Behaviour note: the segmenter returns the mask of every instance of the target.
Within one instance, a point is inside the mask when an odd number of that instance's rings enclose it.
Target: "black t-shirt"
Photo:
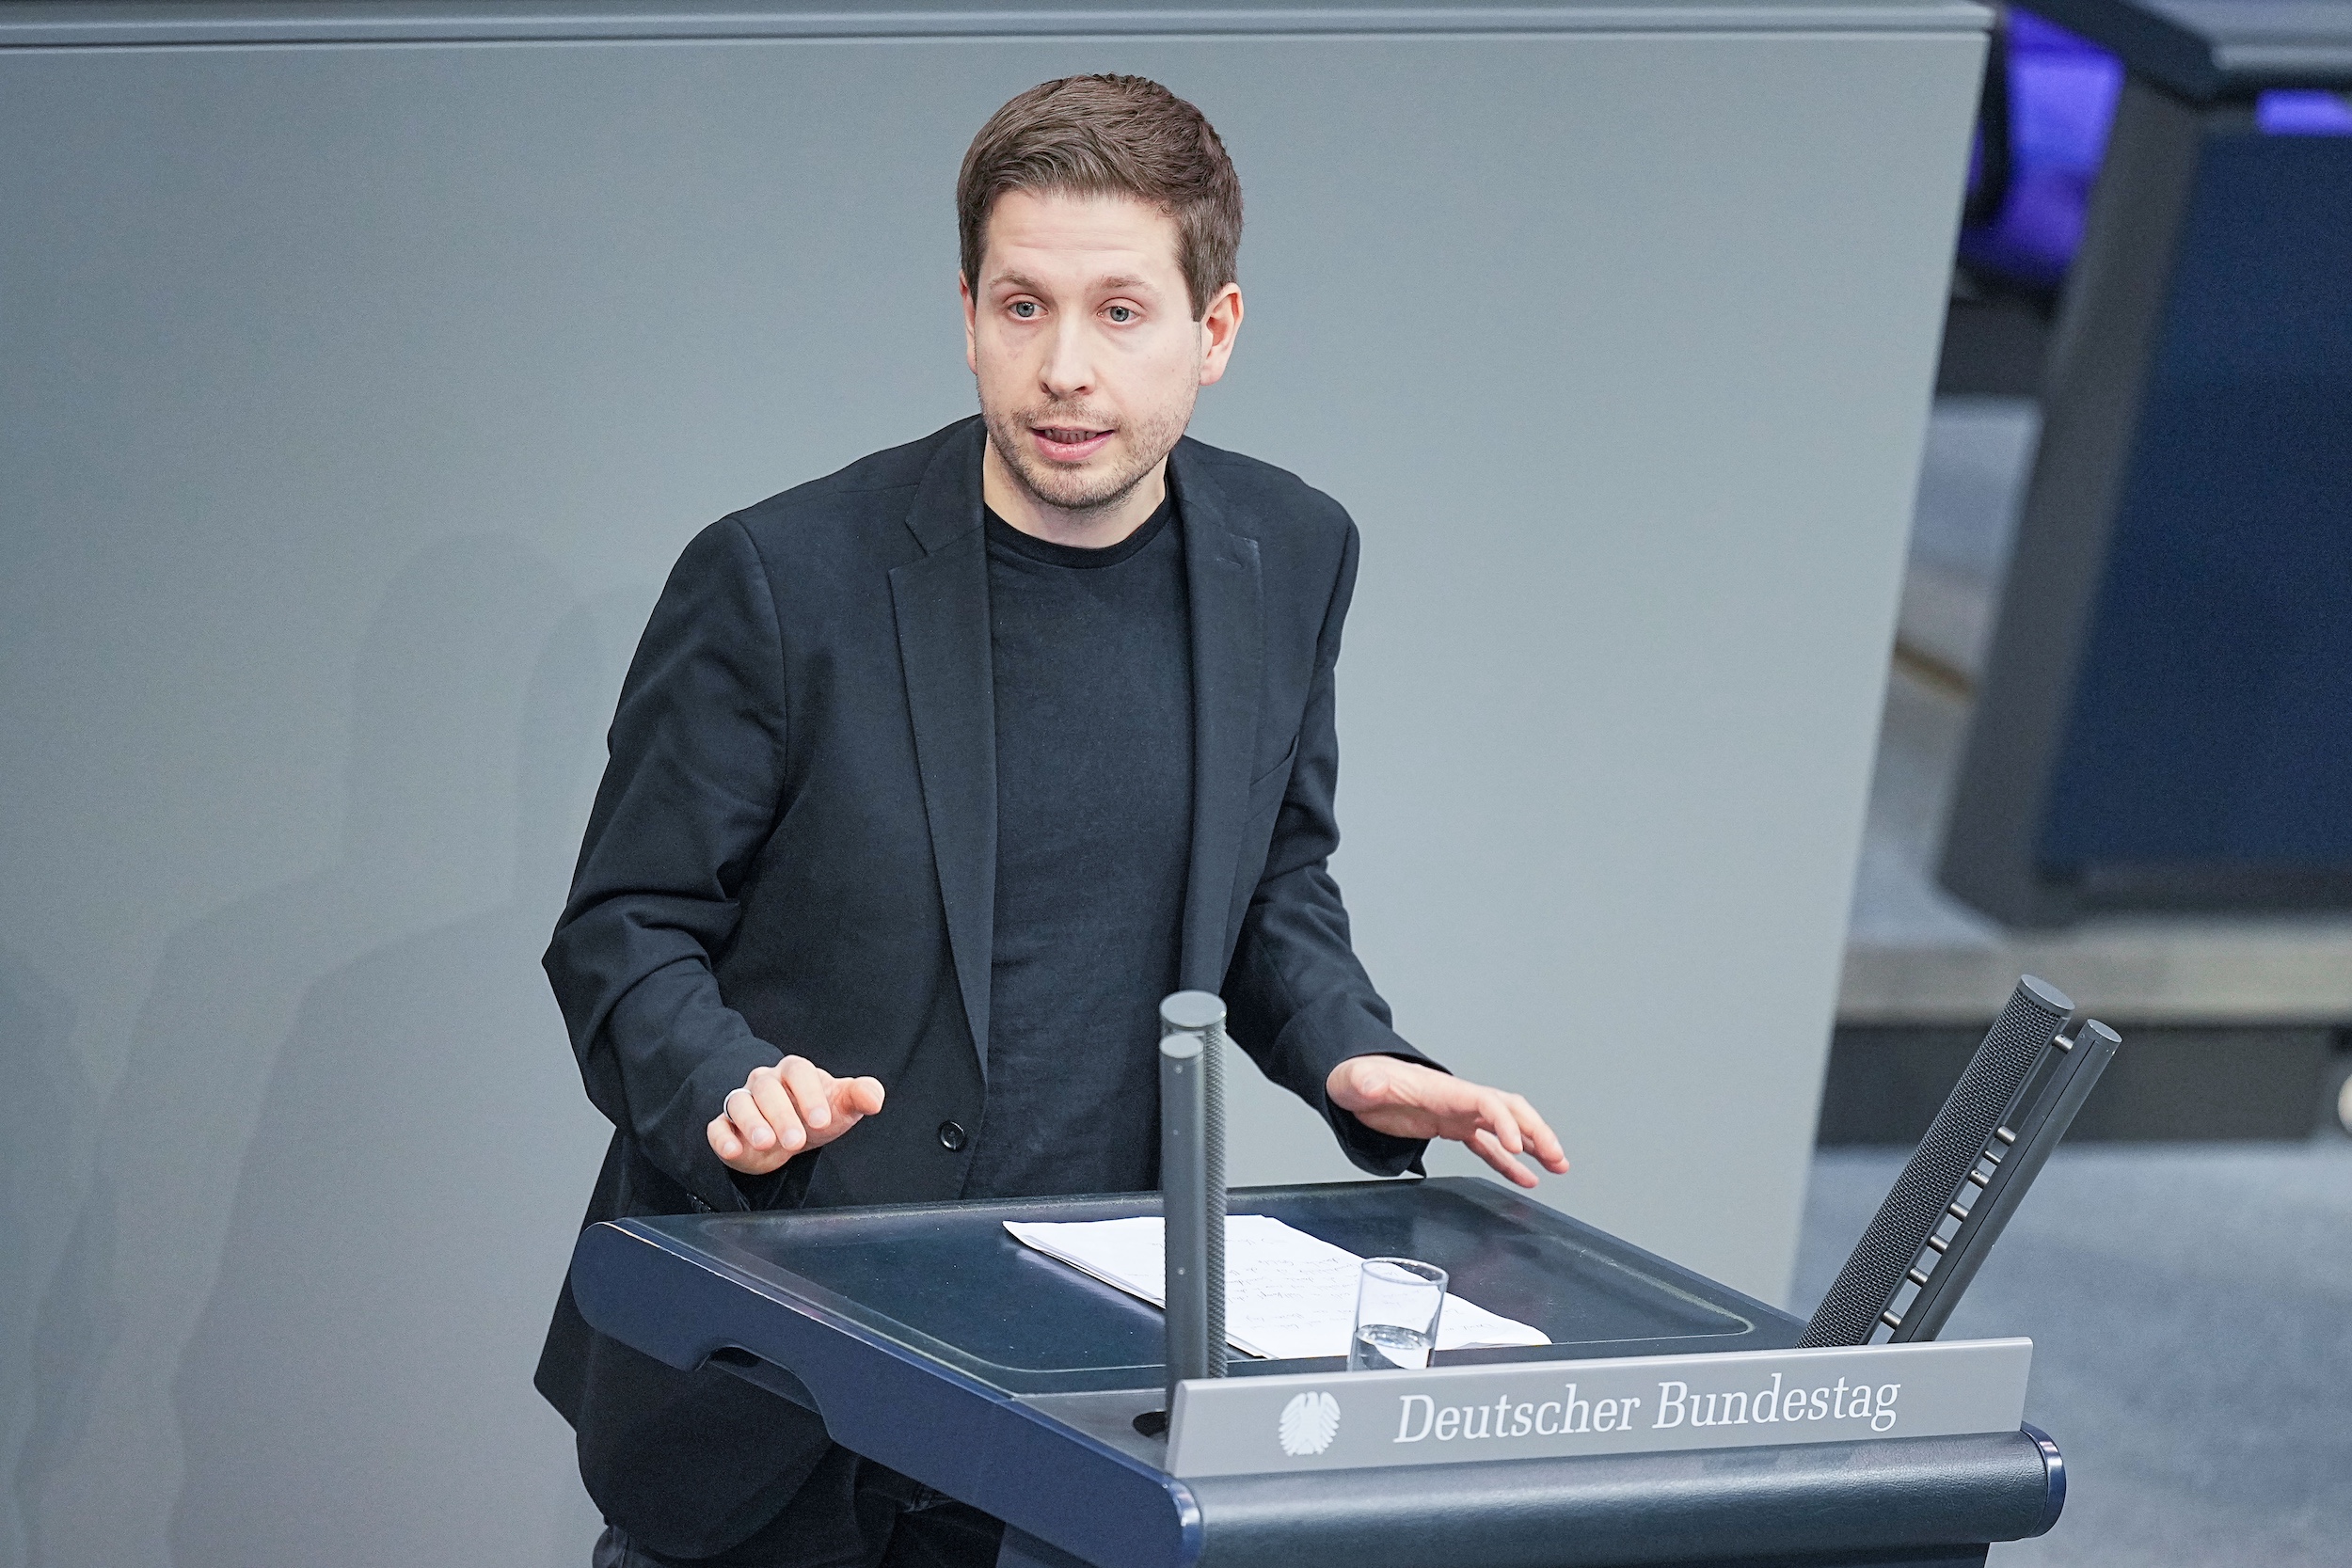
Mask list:
[[[1179,522],[1168,502],[1120,545],[1095,549],[1062,546],[1020,533],[992,513],[986,517],[994,705],[997,844],[987,1102],[963,1191],[970,1198],[1147,1189],[1157,1183],[1157,1003],[1176,986],[1191,824],[1193,726],[1188,600]]]

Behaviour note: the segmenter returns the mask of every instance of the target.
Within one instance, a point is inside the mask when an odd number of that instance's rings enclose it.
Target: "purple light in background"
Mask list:
[[[2017,163],[2027,168],[2062,170],[2089,181],[2098,171],[2124,75],[2117,56],[2080,37],[2024,11],[2010,12],[2011,147]]]
[[[2124,73],[2118,58],[2101,47],[2028,11],[2013,8],[2009,12],[2010,175],[2007,199],[1989,223],[1962,232],[1961,258],[1983,271],[2034,287],[2053,289],[2062,280],[2081,239],[2090,198],[2104,154]],[[2328,90],[2265,91],[2256,102],[2255,124],[2263,134],[2278,135],[2352,135],[2352,95]]]
[[[1990,224],[1962,233],[1962,258],[1988,272],[2043,289],[2058,285],[2081,239],[2090,194],[2102,160],[2123,75],[2120,60],[2090,41],[2023,10],[2010,11],[2010,55],[2011,179],[2007,201]]]
[[[2352,135],[2352,100],[2344,94],[2324,90],[2274,90],[2259,95],[2255,117],[2257,128],[2264,134],[2284,135]]]

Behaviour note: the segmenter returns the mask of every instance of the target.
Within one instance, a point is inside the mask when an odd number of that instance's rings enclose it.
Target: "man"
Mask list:
[[[1268,1075],[1319,1108],[1354,1163],[1379,1175],[1415,1169],[1430,1136],[1459,1138],[1518,1184],[1567,1166],[1555,1137],[1522,1099],[1450,1077],[1403,1041],[1356,958],[1327,858],[1336,843],[1333,672],[1357,565],[1358,533],[1340,506],[1282,471],[1182,438],[1199,390],[1223,375],[1240,326],[1240,186],[1215,132],[1192,106],[1137,77],[1050,82],[1005,104],[972,143],[958,187],[966,348],[982,414],[721,520],[688,546],[655,610],[623,690],[573,892],[546,959],[593,1101],[617,1127],[588,1217],[1141,1189],[1156,1185],[1156,1002],[1185,987],[1225,996],[1233,1037]],[[536,1382],[577,1428],[584,1480],[610,1525],[599,1564],[845,1565],[992,1562],[997,1524],[828,1442],[818,1419],[714,1368],[680,1374],[589,1330],[564,1293]]]

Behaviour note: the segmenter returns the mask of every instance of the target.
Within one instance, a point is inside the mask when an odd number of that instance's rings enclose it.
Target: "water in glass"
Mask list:
[[[1400,1325],[1382,1323],[1367,1323],[1357,1326],[1348,1355],[1349,1370],[1420,1370],[1427,1367],[1434,1336]]]

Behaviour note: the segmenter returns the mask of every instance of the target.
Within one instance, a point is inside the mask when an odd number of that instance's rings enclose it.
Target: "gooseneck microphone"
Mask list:
[[[1224,1262],[1226,1200],[1222,1064],[1226,1013],[1221,998],[1190,990],[1166,997],[1160,1006],[1161,1164],[1165,1238],[1166,1352],[1168,1411],[1172,1411],[1176,1385],[1184,1378],[1224,1377],[1227,1370]]]

